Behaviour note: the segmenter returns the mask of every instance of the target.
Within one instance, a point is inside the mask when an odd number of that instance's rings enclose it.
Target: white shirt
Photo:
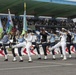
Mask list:
[[[32,35],[32,42],[36,42],[37,38],[37,36],[36,35]]]
[[[28,33],[26,38],[25,36],[25,40],[28,42],[32,42],[32,36],[30,32],[29,35]]]
[[[66,32],[56,31],[57,32],[61,34],[60,36],[61,40],[59,41],[63,42],[66,42],[67,35]]]
[[[67,34],[64,32],[60,32],[61,36],[60,35],[61,39],[61,42],[66,42]]]

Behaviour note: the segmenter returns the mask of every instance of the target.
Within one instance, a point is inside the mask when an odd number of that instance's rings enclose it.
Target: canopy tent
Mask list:
[[[25,14],[30,15],[41,16],[45,16],[60,17],[68,17],[72,18],[76,17],[76,6],[75,5],[71,5],[61,4],[49,2],[42,2],[34,0],[0,0],[0,13],[8,13],[8,10],[7,9],[9,8],[12,14],[20,15],[23,14],[24,9],[23,5],[25,1],[27,5],[27,10],[26,8],[27,13]]]

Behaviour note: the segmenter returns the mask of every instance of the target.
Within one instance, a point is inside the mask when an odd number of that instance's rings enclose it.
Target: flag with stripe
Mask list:
[[[1,21],[1,17],[0,20],[0,39],[2,37],[3,29],[2,22]]]
[[[3,33],[3,28],[1,20],[1,17],[0,19],[0,33]]]
[[[12,19],[11,16],[9,8],[8,10],[8,17],[7,28],[7,33],[10,33],[12,29],[13,25]]]
[[[26,15],[26,3],[24,3],[24,11],[23,22],[23,27],[22,34],[26,34],[24,33],[27,32],[27,26]]]
[[[7,21],[6,26],[6,32],[8,32],[9,25],[9,21]]]

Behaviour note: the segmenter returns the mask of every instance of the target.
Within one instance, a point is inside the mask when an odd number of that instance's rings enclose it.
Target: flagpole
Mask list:
[[[24,3],[24,12],[26,9],[26,3]]]

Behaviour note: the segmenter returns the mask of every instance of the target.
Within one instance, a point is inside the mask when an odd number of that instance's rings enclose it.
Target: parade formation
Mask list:
[[[1,20],[2,22],[2,19],[0,19],[0,26],[1,24],[0,29],[1,27],[0,32],[0,47],[3,52],[4,50],[4,54],[5,60],[3,61],[8,61],[8,52],[6,48],[8,46],[11,50],[13,58],[13,62],[17,61],[16,56],[17,56],[15,52],[15,48],[19,49],[18,50],[18,54],[20,59],[20,62],[23,62],[22,53],[22,48],[25,48],[27,52],[28,58],[28,62],[32,62],[33,60],[31,56],[31,50],[36,50],[37,52],[38,58],[39,60],[43,59],[41,57],[40,48],[41,46],[43,51],[44,57],[44,59],[47,60],[47,50],[48,48],[48,52],[51,54],[52,52],[52,57],[55,61],[55,58],[56,60],[55,53],[56,48],[59,48],[61,55],[61,57],[63,57],[62,61],[63,60],[67,60],[66,52],[66,48],[67,50],[68,48],[69,58],[73,57],[71,55],[71,45],[74,49],[75,51],[76,49],[76,30],[74,27],[73,30],[69,30],[71,29],[60,27],[62,28],[53,28],[55,29],[50,28],[49,30],[44,27],[40,27],[37,31],[37,28],[36,30],[32,30],[32,29],[28,27],[27,23],[26,14],[26,3],[24,3],[24,9],[23,22],[23,26],[21,27],[24,27],[20,29],[20,27],[18,30],[18,26],[13,24],[12,18],[10,13],[10,9],[8,9],[8,16],[7,25],[6,25],[4,29],[2,25],[2,24]],[[33,47],[33,49],[30,48]]]

